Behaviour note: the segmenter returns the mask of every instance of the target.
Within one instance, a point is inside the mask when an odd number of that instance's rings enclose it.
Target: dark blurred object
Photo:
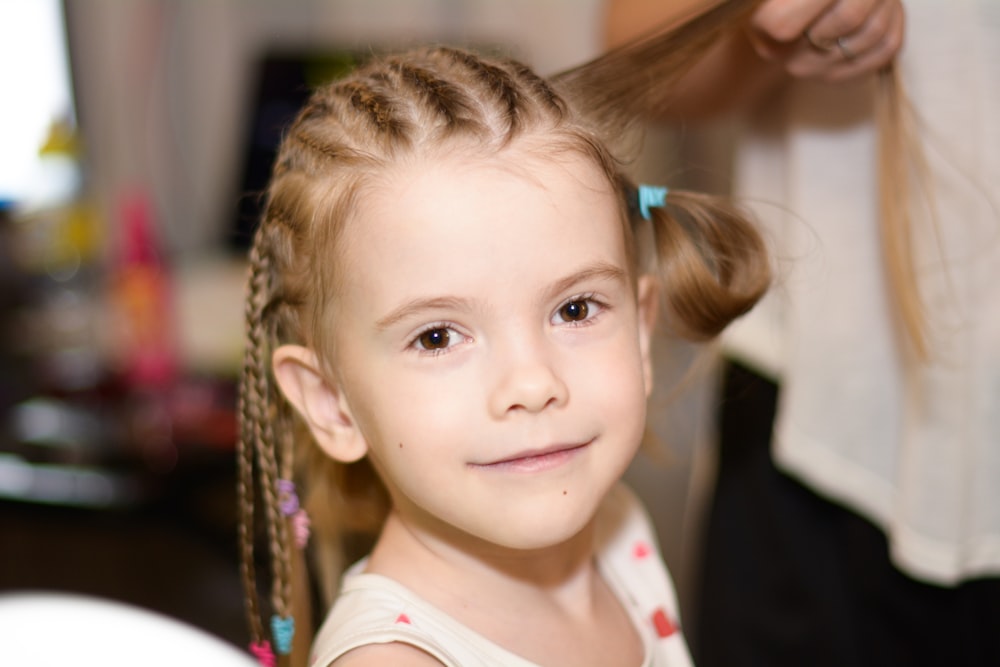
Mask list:
[[[262,194],[267,185],[283,131],[290,124],[313,90],[322,83],[344,76],[366,58],[367,54],[345,51],[324,52],[279,52],[265,54],[255,68],[256,83],[250,106],[250,115],[246,138],[243,143],[245,150],[236,217],[229,240],[230,247],[235,251],[241,252],[248,249],[262,209]]]
[[[17,269],[11,253],[15,246],[13,240],[14,233],[10,203],[0,202],[0,333],[0,397],[0,418],[10,414],[14,405],[31,395],[33,388],[26,378],[30,377],[27,360],[17,352],[10,338],[11,329],[10,324],[18,311],[24,307],[27,297],[27,288],[22,274]],[[7,429],[0,427],[0,456],[10,449],[11,439]]]

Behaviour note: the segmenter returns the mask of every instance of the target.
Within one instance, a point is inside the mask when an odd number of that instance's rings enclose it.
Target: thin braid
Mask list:
[[[281,616],[288,616],[291,593],[291,573],[290,560],[286,546],[288,542],[288,530],[279,508],[278,487],[278,464],[274,454],[273,439],[266,440],[262,438],[257,451],[263,485],[265,506],[267,510],[267,522],[268,536],[271,546],[273,579],[271,589],[271,596],[275,611]],[[258,384],[267,384],[267,380],[257,377]]]
[[[256,376],[260,374],[262,365],[260,331],[258,326],[266,297],[269,267],[259,251],[263,231],[258,229],[250,253],[250,267],[245,305],[246,342],[240,388],[241,435],[239,443],[239,484],[241,525],[240,530],[243,584],[252,637],[255,642],[263,642],[265,634],[262,627],[259,598],[257,592],[254,556],[254,510],[255,498],[253,473],[255,452],[260,435],[260,422],[266,420],[266,415],[262,415],[262,401]]]
[[[267,316],[271,299],[270,262],[266,253],[261,252],[259,258],[262,270],[258,275],[261,284],[253,291],[260,296],[255,307],[257,319],[250,327],[254,347],[258,353],[253,362],[257,370],[252,376],[255,398],[261,402],[253,428],[258,462],[261,473],[262,493],[267,516],[268,534],[271,546],[273,579],[272,586],[272,601],[276,612],[282,616],[288,616],[290,593],[290,569],[287,551],[287,526],[281,513],[278,492],[278,467],[275,452],[274,430],[270,415],[272,405],[271,386],[266,355],[273,337],[272,318]],[[262,228],[269,226],[266,219]]]
[[[274,331],[273,318],[269,316],[272,295],[270,254],[264,249],[267,245],[266,236],[269,230],[277,227],[266,218],[256,235],[250,254],[251,271],[249,280],[246,312],[247,324],[247,341],[241,395],[243,415],[243,449],[247,449],[247,441],[252,443],[260,476],[260,483],[270,547],[272,571],[272,604],[278,616],[287,617],[289,613],[291,590],[290,557],[288,553],[288,528],[280,511],[277,487],[278,468],[274,450],[275,443],[273,425],[271,421],[272,391],[269,375],[267,353],[271,346]],[[244,585],[249,588],[246,592],[253,615],[250,628],[256,635],[255,640],[260,641],[264,634],[260,624],[260,608],[256,593],[255,578],[246,577]],[[252,547],[244,544],[245,556],[252,558]],[[252,498],[252,486],[245,493]],[[243,458],[250,456],[244,451]]]
[[[253,468],[253,448],[247,426],[252,420],[250,402],[243,388],[249,383],[248,372],[249,365],[245,363],[242,375],[239,407],[242,418],[241,435],[237,443],[238,485],[239,517],[240,566],[241,576],[246,604],[246,612],[253,642],[260,643],[264,639],[256,581],[256,572],[254,556],[254,506],[255,502]]]

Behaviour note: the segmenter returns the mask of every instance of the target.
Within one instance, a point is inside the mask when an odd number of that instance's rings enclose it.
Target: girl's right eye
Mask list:
[[[461,334],[451,327],[438,325],[433,325],[416,335],[410,346],[421,352],[440,353],[445,351],[461,342],[464,338]]]

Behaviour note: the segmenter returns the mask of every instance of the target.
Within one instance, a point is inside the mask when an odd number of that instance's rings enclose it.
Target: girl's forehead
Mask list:
[[[455,154],[396,165],[357,198],[355,214],[345,230],[343,263],[354,267],[355,278],[387,260],[396,266],[424,267],[446,265],[465,266],[467,258],[474,257],[484,265],[516,269],[519,256],[527,266],[546,259],[544,254],[537,254],[535,246],[571,243],[578,252],[599,255],[611,250],[619,257],[624,246],[620,208],[616,194],[601,169],[584,155],[568,153],[554,157],[523,151],[508,151],[489,157]]]
[[[604,199],[615,196],[612,185],[595,160],[579,150],[522,140],[500,150],[487,152],[469,148],[445,147],[398,162],[376,179],[372,193],[376,201],[391,205],[398,199],[407,197],[432,198],[436,196],[454,197],[456,181],[480,187],[477,193],[486,201],[490,199],[491,183],[510,192],[519,190],[547,192],[556,205],[560,197],[576,199],[580,197]]]

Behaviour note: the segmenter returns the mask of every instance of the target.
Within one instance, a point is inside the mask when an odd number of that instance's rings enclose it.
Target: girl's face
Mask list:
[[[638,303],[625,248],[616,197],[598,168],[580,155],[545,160],[514,147],[489,160],[455,157],[400,167],[361,201],[361,212],[347,224],[341,246],[344,281],[333,309],[336,386],[331,394],[344,428],[352,428],[390,491],[396,513],[415,531],[520,549],[540,548],[563,542],[587,525],[602,498],[630,463],[644,433],[646,399],[650,390],[649,337],[656,306],[650,279],[640,278]],[[328,451],[343,458],[343,450],[332,439]]]

